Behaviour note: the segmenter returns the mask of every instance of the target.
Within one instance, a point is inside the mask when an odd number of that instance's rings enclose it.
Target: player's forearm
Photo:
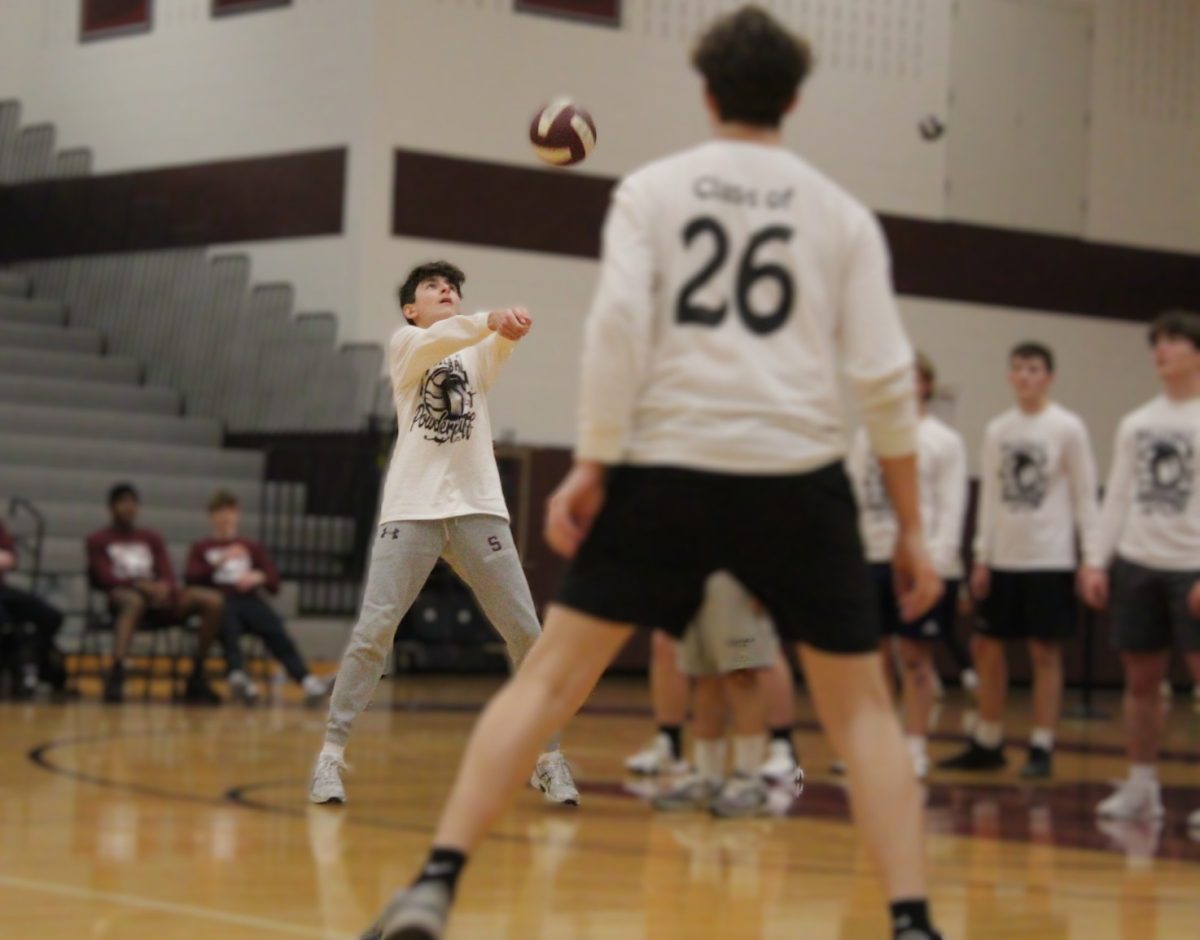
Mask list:
[[[394,346],[392,351],[391,372],[393,380],[398,386],[418,381],[425,372],[441,360],[452,354],[482,341],[492,335],[488,322],[489,313],[483,312],[467,316],[454,316],[438,322],[425,329],[414,327],[407,328],[400,343]]]
[[[904,533],[921,532],[920,506],[919,501],[917,458],[915,453],[896,456],[878,456],[884,484],[893,508],[899,529]]]

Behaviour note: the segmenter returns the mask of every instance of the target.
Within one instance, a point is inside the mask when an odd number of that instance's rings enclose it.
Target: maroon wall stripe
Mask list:
[[[897,290],[904,295],[1124,319],[1144,319],[1171,305],[1200,309],[1200,256],[1156,251],[1011,230],[886,215],[881,217],[891,245]],[[614,180],[573,171],[532,169],[398,149],[394,163],[393,234],[589,258],[598,257],[601,225]]]
[[[193,246],[226,242],[270,240],[342,233],[346,169],[346,149],[333,149],[7,186],[0,186],[0,262]]]

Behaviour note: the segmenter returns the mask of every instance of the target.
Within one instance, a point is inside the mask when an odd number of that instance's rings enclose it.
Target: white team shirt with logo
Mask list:
[[[577,456],[611,464],[670,465],[737,474],[798,473],[842,459],[847,446],[838,374],[845,370],[877,453],[894,457],[915,452],[916,411],[911,378],[912,353],[894,302],[888,255],[880,226],[871,212],[800,158],[784,148],[717,139],[651,164],[626,177],[615,191],[605,225],[600,282],[586,325]]]
[[[1086,426],[1077,415],[1052,402],[1033,416],[1014,407],[991,421],[986,428],[982,456],[979,521],[975,547],[975,563],[1006,571],[1069,571],[1077,567],[1076,531],[1087,555],[1095,543],[1097,514],[1097,487],[1095,463]]]
[[[1123,418],[1116,435],[1113,464],[1106,489],[1096,547],[1089,555],[1089,565],[1106,567],[1115,553],[1132,562],[1155,569],[1183,571],[1200,571],[1200,441],[1200,397],[1178,402],[1160,395]]]
[[[154,576],[154,557],[150,546],[140,541],[111,542],[105,547],[112,566],[113,575],[117,580],[126,581],[151,580]]]
[[[926,414],[918,424],[918,466],[921,521],[938,576],[947,579],[962,578],[961,546],[967,494],[967,468],[965,444],[959,433],[934,416]],[[886,490],[879,462],[872,452],[867,434],[861,430],[855,439],[848,462],[859,505],[861,530],[868,560],[872,563],[891,562],[898,530],[895,514]]]
[[[379,524],[398,521],[442,519],[471,514],[487,514],[509,519],[495,458],[486,392],[515,344],[489,331],[486,313],[448,318],[425,329],[405,324],[393,336],[389,345],[389,369],[398,423],[398,435],[384,485]]]

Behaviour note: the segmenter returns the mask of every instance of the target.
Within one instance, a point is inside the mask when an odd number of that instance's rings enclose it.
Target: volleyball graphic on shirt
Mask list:
[[[1137,462],[1137,503],[1144,512],[1178,515],[1186,509],[1195,486],[1195,457],[1192,441],[1182,432],[1166,430],[1139,430],[1136,436]]]
[[[1048,456],[1045,446],[1040,443],[1028,441],[1002,444],[1000,473],[1002,486],[1002,501],[1011,508],[1033,510],[1040,508],[1047,494],[1049,481]]]
[[[440,363],[426,374],[422,383],[420,402],[413,418],[412,427],[427,430],[426,439],[440,444],[469,440],[476,416],[473,409],[475,393],[470,384],[468,375],[460,357],[455,356]]]

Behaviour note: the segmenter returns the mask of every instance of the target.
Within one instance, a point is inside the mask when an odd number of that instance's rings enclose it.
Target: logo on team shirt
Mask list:
[[[248,551],[241,543],[235,543],[228,546],[210,548],[205,553],[205,561],[214,569],[213,583],[220,585],[235,585],[252,570],[252,562]]]
[[[1195,453],[1192,441],[1187,433],[1169,430],[1141,430],[1136,433],[1137,472],[1137,503],[1144,512],[1152,514],[1179,515],[1186,509],[1195,487]]]
[[[1000,477],[1001,481],[1001,500],[1013,511],[1034,510],[1040,508],[1047,494],[1049,479],[1049,459],[1045,446],[1036,442],[1001,443]]]
[[[475,393],[470,386],[468,376],[459,356],[455,356],[443,361],[426,373],[422,383],[419,403],[410,428],[419,428],[426,431],[425,439],[441,444],[470,440],[476,418],[473,408]]]
[[[112,566],[114,576],[119,580],[147,580],[153,577],[154,573],[153,557],[149,546],[140,542],[128,542],[124,543],[111,543],[106,547]]]

